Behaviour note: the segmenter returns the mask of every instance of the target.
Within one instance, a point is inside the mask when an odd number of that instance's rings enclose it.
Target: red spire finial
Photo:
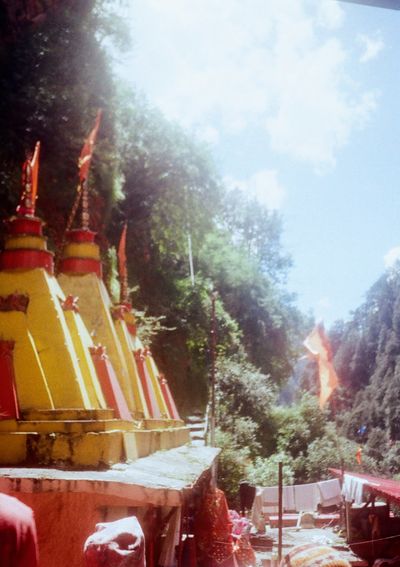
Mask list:
[[[38,177],[39,165],[40,144],[39,140],[35,146],[34,153],[25,160],[22,170],[22,192],[19,204],[16,211],[19,216],[35,216],[35,204],[37,196]]]
[[[82,148],[78,162],[79,172],[79,190],[82,195],[82,227],[85,231],[89,229],[89,213],[88,192],[88,188],[87,184],[88,180],[90,166],[97,134],[100,124],[102,112],[100,108],[97,113],[94,126],[86,140]]]
[[[123,304],[128,302],[128,277],[127,268],[126,247],[127,221],[124,225],[121,236],[118,249],[119,277],[120,275],[120,303]]]
[[[87,181],[92,157],[94,149],[94,146],[100,124],[102,114],[102,110],[100,108],[97,112],[96,118],[94,126],[86,140],[82,148],[80,156],[78,161],[79,173],[79,178],[81,183]]]

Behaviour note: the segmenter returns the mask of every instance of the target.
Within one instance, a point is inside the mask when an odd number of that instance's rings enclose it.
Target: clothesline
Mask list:
[[[380,542],[392,539],[399,538],[400,536],[400,534],[396,534],[398,535],[387,536],[379,538],[367,540],[357,541],[352,542],[352,544],[360,545],[364,544]]]
[[[319,505],[328,506],[340,504],[341,500],[341,488],[338,478],[329,480],[299,485],[291,485],[283,487],[283,510],[300,512],[305,511],[315,511]],[[263,513],[273,514],[278,512],[278,486],[272,487],[257,487],[256,494],[253,504],[251,518],[253,525],[262,529],[263,517]]]

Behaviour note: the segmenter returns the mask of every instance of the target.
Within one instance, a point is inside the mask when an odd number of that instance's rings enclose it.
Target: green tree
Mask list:
[[[111,18],[106,9],[108,2],[77,0],[73,2],[58,3],[57,9],[50,10],[42,24],[29,27],[11,43],[5,44],[0,57],[0,86],[1,90],[0,135],[4,142],[0,149],[1,170],[0,177],[1,215],[9,215],[17,202],[20,191],[20,171],[26,152],[32,150],[37,139],[42,142],[38,207],[47,220],[50,234],[56,240],[60,240],[75,194],[77,182],[77,161],[83,141],[92,127],[97,109],[103,108],[103,119],[93,164],[93,178],[96,189],[93,195],[93,229],[100,230],[114,196],[114,179],[117,169],[117,160],[115,155],[114,106],[115,94],[110,67],[104,47],[105,36],[123,37],[123,28],[115,15]]]
[[[240,419],[236,428],[227,424],[238,442],[253,442],[252,452],[272,450],[274,445],[273,423],[270,418],[273,384],[282,384],[290,374],[303,322],[284,286],[290,262],[281,245],[281,221],[280,216],[241,195],[226,193],[207,147],[189,138],[182,128],[169,122],[140,96],[115,84],[106,45],[111,41],[120,43],[127,38],[122,25],[112,12],[114,3],[104,0],[69,0],[48,11],[42,24],[26,28],[9,43],[2,43],[0,84],[2,92],[0,120],[2,170],[0,174],[0,212],[5,216],[11,214],[18,200],[21,163],[38,138],[42,143],[38,212],[47,220],[52,246],[60,242],[76,192],[78,154],[100,106],[104,111],[91,170],[91,228],[98,231],[104,257],[110,262],[109,282],[115,270],[115,254],[109,251],[118,241],[123,221],[129,221],[127,250],[130,285],[138,288],[134,296],[136,308],[151,318],[162,317],[164,329],[154,338],[152,347],[158,363],[170,382],[182,412],[205,408],[208,392],[211,291],[217,289],[218,351],[222,384],[227,388],[229,402]],[[192,240],[195,286],[189,280],[188,235]],[[236,389],[242,397],[238,403],[230,392]],[[237,378],[241,372],[247,384]]]

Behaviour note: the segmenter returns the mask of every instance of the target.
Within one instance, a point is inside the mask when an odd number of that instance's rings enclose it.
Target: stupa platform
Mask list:
[[[0,491],[9,494],[56,493],[60,492],[98,494],[125,498],[128,505],[180,506],[184,503],[184,490],[192,489],[205,470],[211,469],[221,449],[205,446],[182,446],[171,450],[159,451],[130,463],[118,463],[103,471],[93,470],[63,470],[56,468],[32,467],[0,467]]]
[[[83,545],[86,539],[94,530],[96,523],[135,515],[143,521],[154,513],[165,517],[175,510],[183,514],[186,507],[206,489],[215,473],[216,460],[220,449],[208,447],[184,446],[165,451],[160,451],[131,463],[119,463],[103,471],[75,470],[61,470],[54,468],[38,468],[0,467],[0,491],[15,497],[33,508],[36,517],[41,567],[54,567],[55,561],[59,567],[83,567]]]
[[[181,420],[162,420],[126,421],[119,419],[113,419],[113,410],[56,409],[58,410],[28,410],[23,413],[23,419],[12,419],[0,420],[0,465],[57,466],[66,469],[95,468],[105,468],[124,460],[130,461],[147,456],[156,451],[171,449],[189,443],[189,430]]]

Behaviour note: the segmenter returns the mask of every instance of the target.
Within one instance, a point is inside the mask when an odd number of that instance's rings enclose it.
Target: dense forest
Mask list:
[[[302,342],[314,323],[300,312],[284,286],[291,261],[281,246],[282,224],[280,216],[239,192],[225,189],[208,147],[168,120],[141,95],[116,81],[108,46],[124,50],[132,39],[110,3],[103,0],[73,0],[47,3],[39,17],[22,19],[23,25],[15,25],[15,2],[3,2],[0,15],[0,85],[2,93],[0,119],[0,212],[3,219],[13,213],[19,196],[21,162],[38,139],[42,144],[37,212],[46,219],[50,246],[58,251],[77,186],[77,160],[83,140],[92,126],[98,107],[104,110],[90,178],[91,228],[98,233],[110,292],[117,298],[118,285],[115,279],[116,251],[123,224],[128,221],[127,253],[131,298],[159,365],[168,378],[183,416],[205,409],[209,391],[211,309],[212,295],[216,293],[217,349],[217,442],[223,449],[219,480],[232,498],[241,477],[263,485],[276,482],[277,462],[283,460],[285,480],[301,482],[322,478],[330,465],[356,468],[355,453],[360,443],[364,448],[363,469],[394,475],[400,471],[397,456],[400,452],[399,388],[400,378],[400,269],[384,274],[348,323],[339,322],[329,331],[341,386],[334,396],[334,409],[319,410],[316,395],[316,365],[299,360],[304,353]],[[189,238],[193,256],[194,282],[189,270]]]

